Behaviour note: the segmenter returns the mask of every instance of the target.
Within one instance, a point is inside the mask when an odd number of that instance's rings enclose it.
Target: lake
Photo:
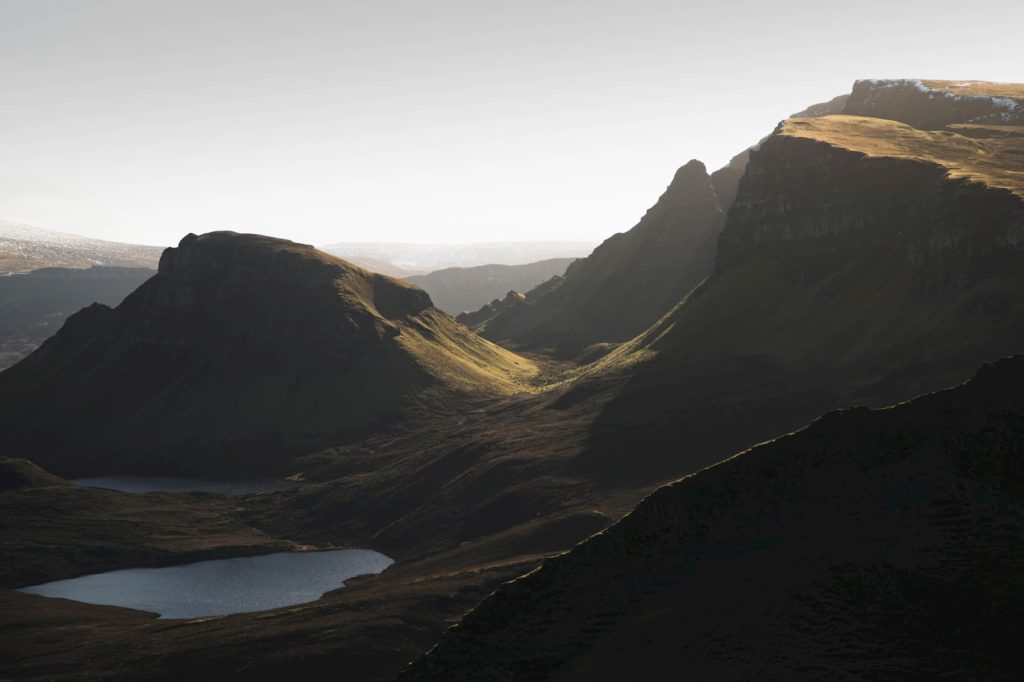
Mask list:
[[[62,580],[25,588],[18,591],[49,597],[56,597],[94,604],[111,605],[158,613],[161,618],[191,618],[268,610],[317,600],[326,592],[342,587],[344,580],[361,575],[378,574],[394,562],[379,552],[363,549],[338,550],[278,553],[260,556],[206,561],[171,567],[126,569]]]
[[[130,493],[171,492],[179,493],[194,492],[209,492],[230,495],[239,495],[264,492],[272,492],[290,489],[299,485],[290,481],[269,479],[234,481],[220,481],[204,479],[157,477],[112,476],[78,479],[71,481],[79,486],[113,490]]]

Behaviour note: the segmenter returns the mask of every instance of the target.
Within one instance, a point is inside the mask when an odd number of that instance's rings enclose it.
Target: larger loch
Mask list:
[[[110,605],[157,613],[162,618],[196,618],[266,610],[315,601],[326,592],[343,587],[344,581],[355,576],[380,573],[394,562],[380,552],[364,549],[343,549],[322,551],[286,552],[250,557],[203,561],[179,566],[117,570],[23,588],[22,592],[95,604]]]

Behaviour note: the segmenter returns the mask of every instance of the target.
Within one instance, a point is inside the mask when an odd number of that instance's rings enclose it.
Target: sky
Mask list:
[[[265,233],[320,245],[339,241],[462,242],[521,240],[600,240],[631,227],[662,192],[677,167],[696,157],[713,169],[766,134],[786,115],[848,91],[857,78],[901,77],[1024,81],[1024,1],[753,1],[555,0],[0,0],[0,219],[106,239],[160,245],[176,243],[185,233],[224,229]]]

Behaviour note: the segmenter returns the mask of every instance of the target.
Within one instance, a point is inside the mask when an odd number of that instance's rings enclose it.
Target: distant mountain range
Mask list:
[[[491,265],[521,265],[556,258],[580,258],[589,254],[598,243],[589,241],[519,241],[515,242],[487,242],[460,244],[344,242],[329,244],[321,247],[325,252],[356,262],[362,258],[369,258],[388,263],[414,273],[427,273],[446,268]]]
[[[154,269],[164,248],[98,240],[31,226],[0,221],[0,276],[11,273],[22,273],[46,267],[87,268],[93,266],[138,267]]]
[[[554,277],[562,276],[575,259],[569,258],[555,258],[519,265],[484,265],[472,267],[446,268],[425,275],[409,276],[408,280],[427,291],[436,306],[452,315],[457,315],[465,311],[476,310],[485,302],[504,297],[511,291],[523,291],[530,290]]]

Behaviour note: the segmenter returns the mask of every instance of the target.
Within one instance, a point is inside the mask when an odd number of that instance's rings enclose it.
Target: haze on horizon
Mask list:
[[[113,240],[165,245],[187,233],[223,229],[265,233],[317,244],[341,241],[464,242],[520,240],[599,240],[632,226],[684,162],[699,157],[712,170],[767,133],[786,115],[849,90],[855,79],[898,77],[1021,81],[1023,3],[981,0],[968,8],[947,1],[865,2],[728,1],[699,4],[663,1],[477,1],[177,0],[0,0],[0,219]]]

